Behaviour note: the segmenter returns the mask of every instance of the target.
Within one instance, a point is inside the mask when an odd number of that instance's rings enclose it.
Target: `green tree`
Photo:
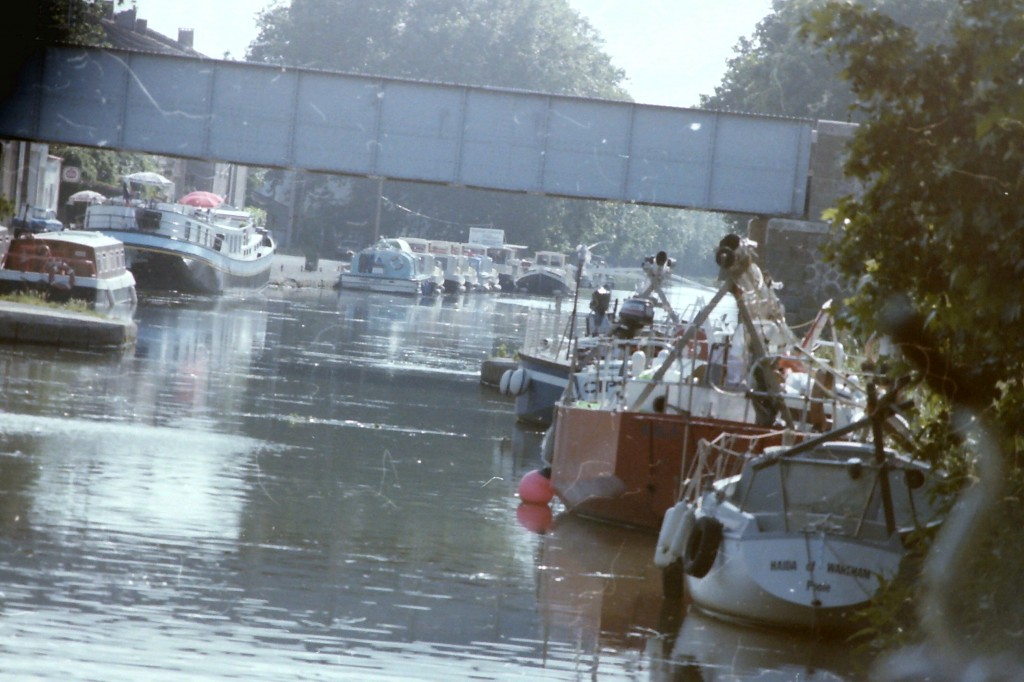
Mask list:
[[[67,43],[106,46],[105,33],[99,23],[105,12],[105,4],[83,0],[39,0],[30,11],[17,13],[16,28],[12,18],[12,28],[5,32],[3,48],[3,57],[0,61],[0,98],[4,97],[27,59],[44,45]],[[118,6],[126,0],[116,0]]]
[[[1024,206],[1019,200],[1024,162],[1024,15],[1017,0],[961,0],[944,39],[928,40],[883,13],[847,3],[830,3],[815,13],[805,29],[809,37],[841,61],[863,122],[851,143],[847,173],[861,182],[864,191],[841,201],[833,217],[840,235],[829,257],[856,283],[847,321],[863,336],[892,330],[878,313],[905,299],[924,325],[909,328],[915,341],[937,351],[922,372],[936,392],[929,400],[938,408],[923,422],[922,441],[935,457],[951,454],[951,401],[968,404],[994,426],[995,450],[1005,458],[1006,472],[994,485],[997,521],[976,534],[977,549],[960,558],[956,568],[971,580],[942,597],[954,603],[960,633],[977,652],[1020,650],[1014,634],[1024,630],[1024,604],[1016,581],[1023,561],[1021,540],[1024,449],[1024,348]],[[976,441],[961,437],[958,441],[969,458],[978,456]],[[910,358],[921,355],[919,346],[906,346]]]
[[[370,3],[359,0],[294,0],[290,6],[272,8],[259,15],[259,35],[250,48],[249,58],[254,61],[394,77],[526,89],[560,94],[629,99],[621,84],[626,76],[601,49],[602,42],[592,26],[562,0],[384,0]]]
[[[107,45],[106,34],[100,23],[101,19],[105,17],[107,11],[104,3],[81,0],[43,0],[37,4],[36,30],[31,34],[35,41],[46,43],[72,43],[99,46]],[[122,5],[126,0],[116,0],[116,5]]]
[[[81,184],[90,188],[119,190],[122,176],[129,173],[146,170],[157,171],[159,166],[151,155],[121,152],[97,148],[86,148],[60,144],[50,145],[50,153],[63,159],[64,165],[78,167],[82,172]]]
[[[853,108],[854,96],[841,74],[841,65],[828,60],[824,46],[807,41],[799,29],[814,9],[822,7],[827,0],[774,0],[772,12],[758,23],[752,36],[741,38],[735,47],[721,84],[715,88],[715,94],[701,96],[701,106],[710,109],[844,121],[859,118],[859,111]],[[896,21],[915,28],[923,40],[939,40],[944,34],[951,13],[956,7],[956,0],[861,0],[857,3],[866,9],[885,12]]]

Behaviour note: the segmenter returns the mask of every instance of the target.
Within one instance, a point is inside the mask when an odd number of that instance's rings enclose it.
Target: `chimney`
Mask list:
[[[148,25],[148,21],[145,19],[138,18],[140,19],[136,19],[135,26],[135,32],[145,34],[147,31]]]
[[[193,48],[194,42],[194,29],[190,28],[178,28],[178,37],[177,42],[182,46],[190,49]]]
[[[120,26],[130,30],[134,27],[136,19],[136,10],[133,6],[133,8],[115,14],[115,20],[118,26]]]

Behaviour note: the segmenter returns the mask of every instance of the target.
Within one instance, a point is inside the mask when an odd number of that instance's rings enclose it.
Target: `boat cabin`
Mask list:
[[[397,248],[372,248],[366,249],[359,253],[353,265],[353,273],[390,278],[408,278],[415,277],[419,271],[417,257],[406,247],[405,249]]]
[[[832,531],[848,536],[884,540],[892,534],[887,530],[882,481],[882,468],[876,460],[874,444],[837,441],[818,446],[812,451],[789,457],[785,447],[767,448],[764,454],[748,462],[740,476],[724,488],[726,496],[740,511],[755,515],[760,531],[797,532],[827,526]],[[895,531],[906,531],[932,524],[939,515],[930,486],[925,485],[929,472],[926,465],[901,458],[889,450],[886,467]]]
[[[99,278],[112,278],[125,273],[126,267],[124,247],[120,241],[92,232],[63,232],[60,239],[35,238],[25,235],[12,241],[4,265],[5,269],[26,272],[47,273],[58,264],[73,271],[76,277]]]

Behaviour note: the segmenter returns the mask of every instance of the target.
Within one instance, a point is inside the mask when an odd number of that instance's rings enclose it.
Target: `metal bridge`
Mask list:
[[[0,138],[51,142],[230,162],[259,167],[279,167],[515,192],[792,218],[808,215],[814,121],[675,108],[502,89],[437,83],[97,48],[49,47],[27,62],[0,108]]]

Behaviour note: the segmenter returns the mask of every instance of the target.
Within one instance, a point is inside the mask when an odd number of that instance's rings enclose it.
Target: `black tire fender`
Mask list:
[[[696,522],[687,540],[683,558],[683,568],[685,573],[696,578],[703,578],[710,570],[716,558],[723,534],[723,528],[722,523],[713,517],[701,516]]]

